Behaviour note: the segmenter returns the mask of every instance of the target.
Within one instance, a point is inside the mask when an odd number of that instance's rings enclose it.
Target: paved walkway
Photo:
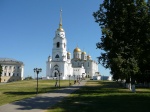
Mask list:
[[[23,100],[8,104],[0,106],[0,112],[44,112],[47,108],[51,107],[57,103],[57,102],[61,101],[64,97],[68,96],[73,92],[80,88],[81,87],[85,85],[86,81],[87,80],[83,80],[83,81],[79,83],[81,84],[76,84],[71,86],[67,88],[63,88],[50,93],[48,93],[40,94],[35,97],[30,98]]]

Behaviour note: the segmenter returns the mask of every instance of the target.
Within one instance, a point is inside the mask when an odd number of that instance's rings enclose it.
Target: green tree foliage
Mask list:
[[[111,75],[112,73],[114,79],[129,79],[131,76],[133,80],[134,79],[139,80],[142,76],[143,78],[144,71],[150,68],[150,15],[150,8],[149,1],[141,0],[104,0],[104,2],[100,5],[99,10],[93,13],[96,22],[98,23],[102,30],[102,34],[101,41],[96,44],[97,48],[101,49],[105,51],[103,54],[102,52],[100,57],[98,57],[99,61],[104,67],[112,69],[111,70]]]
[[[0,83],[1,81],[1,76],[3,69],[2,71],[2,66],[0,64]]]

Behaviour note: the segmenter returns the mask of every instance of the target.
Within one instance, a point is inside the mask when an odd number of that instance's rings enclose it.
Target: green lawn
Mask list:
[[[150,110],[149,105],[150,107],[150,89],[136,89],[136,93],[133,93],[131,92],[127,89],[122,88],[118,83],[114,82],[94,81],[88,81],[86,85],[86,86],[79,90],[78,90],[67,98],[62,101],[55,106],[49,109],[48,112],[149,112]]]
[[[36,87],[37,81],[35,80],[30,80],[26,81],[20,81],[3,84],[0,84],[0,105],[1,105],[12,102],[22,99],[31,97],[36,95]],[[50,92],[48,91],[53,91],[55,89],[59,89],[54,87],[55,83],[55,80],[39,80],[39,85],[38,83],[39,87],[38,86],[39,90],[39,94],[41,93]],[[66,87],[68,87],[69,83],[69,81],[67,80],[60,80],[60,84],[61,88]],[[71,80],[71,83],[73,83],[73,80]]]

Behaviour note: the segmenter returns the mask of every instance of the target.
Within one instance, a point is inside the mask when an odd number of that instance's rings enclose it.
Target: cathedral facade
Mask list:
[[[82,78],[88,76],[86,77],[91,77],[91,78],[96,75],[99,74],[98,69],[98,63],[92,60],[91,57],[92,56],[87,55],[86,52],[83,52],[79,49],[81,48],[76,47],[73,52],[73,57],[71,60],[71,53],[69,52],[67,52],[67,40],[65,36],[65,32],[63,28],[62,27],[62,17],[60,12],[60,21],[58,29],[55,32],[55,36],[53,39],[53,45],[52,52],[52,56],[49,56],[48,59],[46,63],[46,77],[49,78],[54,78],[58,77],[62,79],[67,79],[71,77],[72,79],[79,78],[79,77]]]

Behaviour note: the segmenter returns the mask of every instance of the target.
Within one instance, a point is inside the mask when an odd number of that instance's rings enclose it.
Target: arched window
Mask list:
[[[57,46],[55,47],[59,48],[60,46],[60,42],[57,42]]]
[[[58,53],[55,57],[55,58],[59,58],[59,57]]]

